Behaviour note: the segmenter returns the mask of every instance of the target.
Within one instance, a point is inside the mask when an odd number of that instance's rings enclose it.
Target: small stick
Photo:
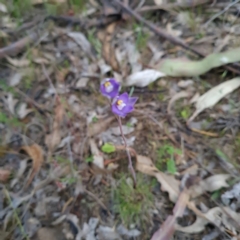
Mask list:
[[[206,56],[197,50],[188,46],[181,38],[175,37],[174,37],[166,32],[166,31],[158,27],[150,22],[146,20],[141,16],[137,13],[125,5],[121,1],[117,0],[114,0],[114,2],[115,2],[120,6],[127,12],[134,17],[137,21],[141,22],[145,25],[151,30],[158,35],[164,38],[170,42],[172,43],[180,46],[187,50],[188,50],[194,53],[200,57],[204,57]],[[223,67],[230,71],[231,71],[234,73],[240,74],[240,71],[230,66],[225,66]]]
[[[129,163],[128,167],[133,177],[134,183],[134,188],[136,188],[137,181],[136,180],[136,174],[132,164],[132,160],[131,157],[127,143],[126,139],[123,133],[121,118],[118,115],[117,118],[119,125],[120,130],[122,138],[124,142],[124,147],[125,147],[128,158]]]
[[[26,37],[21,39],[18,41],[10,45],[0,49],[0,59],[5,58],[3,57],[17,55],[19,53],[30,44],[36,41],[39,37],[39,35],[35,32]]]
[[[213,21],[214,20],[227,11],[228,11],[229,7],[230,8],[239,2],[240,0],[237,0],[233,2],[225,7],[224,9],[213,16],[204,24],[204,27],[207,27],[209,23]]]

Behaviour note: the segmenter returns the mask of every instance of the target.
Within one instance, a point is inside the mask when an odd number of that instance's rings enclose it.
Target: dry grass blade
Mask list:
[[[43,151],[41,147],[37,144],[34,144],[30,146],[23,146],[21,149],[23,150],[29,155],[33,162],[32,167],[32,171],[29,178],[27,182],[27,186],[31,183],[34,177],[39,171],[43,163],[44,159],[43,155]]]
[[[59,100],[58,99],[55,109],[55,115],[53,125],[52,133],[47,135],[45,139],[45,142],[48,147],[49,151],[52,152],[56,146],[60,143],[61,139],[60,127],[64,116],[64,112],[65,112],[63,107]]]

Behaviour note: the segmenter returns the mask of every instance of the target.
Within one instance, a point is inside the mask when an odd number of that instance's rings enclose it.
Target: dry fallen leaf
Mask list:
[[[6,57],[6,58],[10,64],[16,67],[24,67],[29,66],[30,62],[28,59],[15,59],[8,57]]]
[[[214,223],[215,225],[223,230],[229,230],[236,234],[236,230],[239,230],[240,226],[239,227],[240,219],[240,214],[234,211],[227,207],[216,207],[211,209],[206,213],[204,215],[205,219],[198,216],[196,220],[192,225],[185,227],[183,227],[177,224],[175,225],[176,230],[181,231],[187,233],[198,233],[204,230],[205,229],[205,225],[209,223]]]
[[[205,192],[213,192],[223,187],[229,187],[228,183],[226,181],[232,176],[229,174],[218,174],[213,176],[212,176],[203,180],[199,182],[199,184],[193,186],[189,189],[191,197],[193,198],[197,197],[201,195]]]
[[[0,182],[4,182],[3,183],[7,181],[9,179],[11,172],[10,170],[6,169],[0,168]]]
[[[48,147],[49,151],[52,152],[56,146],[58,146],[61,141],[61,134],[60,127],[64,116],[64,112],[65,112],[63,107],[60,101],[58,99],[55,109],[55,115],[52,129],[52,133],[48,134],[45,139],[45,143]]]
[[[44,159],[43,155],[43,151],[41,147],[38,144],[34,144],[30,146],[23,146],[21,149],[23,150],[29,155],[33,162],[32,167],[32,171],[27,183],[27,185],[29,185],[33,179],[34,177],[39,171],[43,163]]]
[[[102,51],[102,55],[105,60],[107,64],[111,65],[112,69],[115,71],[119,71],[119,64],[116,58],[115,54],[114,47],[112,44],[112,39],[114,35],[114,31],[116,30],[116,23],[111,23],[106,29],[105,33],[100,39],[102,42],[103,46]]]
[[[37,240],[66,240],[66,239],[62,231],[61,227],[56,228],[52,228],[42,227],[44,228],[40,228],[37,233]]]
[[[70,32],[66,34],[68,35],[68,36],[74,40],[76,44],[80,46],[85,53],[90,57],[93,58],[93,54],[91,49],[91,45],[90,43],[84,34],[80,32]]]
[[[162,191],[165,191],[169,193],[169,197],[172,202],[176,202],[178,198],[179,194],[179,186],[180,182],[175,179],[174,176],[165,174],[165,173],[159,171],[153,164],[150,158],[141,155],[137,155],[137,161],[136,166],[137,170],[143,173],[153,176],[155,176],[160,183],[161,183],[161,187]]]
[[[104,161],[103,157],[100,152],[99,149],[98,149],[96,144],[93,139],[90,139],[89,141],[91,152],[93,156],[93,163],[99,167],[99,168],[104,169]]]
[[[0,3],[0,12],[7,13],[8,11],[6,6],[2,3]]]
[[[88,128],[88,137],[91,137],[97,135],[105,130],[115,118],[114,116],[112,117],[110,117],[102,121],[98,121],[97,123],[90,124]]]
[[[162,224],[160,229],[155,232],[151,239],[152,240],[170,240],[175,230],[175,224],[178,217],[182,217],[183,214],[187,204],[189,200],[189,194],[188,194],[186,189],[184,189],[181,193],[177,201],[173,210],[174,215],[172,215],[168,216],[164,223]]]
[[[196,116],[207,108],[211,108],[212,107],[224,97],[228,94],[237,89],[240,85],[240,78],[235,78],[220,84],[214,87],[198,98],[196,102],[196,110],[193,114],[188,121],[188,122],[193,121]]]
[[[160,78],[167,75],[159,71],[152,69],[145,69],[145,70],[138,72],[134,73],[127,77],[126,82],[123,84],[127,86],[132,86],[145,87],[159,78]]]
[[[179,188],[180,184],[181,183],[172,176],[159,171],[153,164],[150,158],[146,157],[147,156],[136,155],[136,161],[137,159],[136,166],[137,170],[143,173],[156,177],[159,182],[161,186],[162,191],[168,192],[169,196],[169,198],[172,202],[176,202],[180,193]],[[200,221],[211,222],[212,222],[211,219],[208,219],[207,216],[196,207],[193,201],[188,201],[187,203],[187,207],[193,211],[196,215],[202,219],[204,219]],[[218,190],[215,188],[221,188],[221,187],[226,185],[225,179],[226,179],[226,175],[221,178],[225,180],[223,180],[219,181],[216,185],[212,183],[212,187],[208,187],[208,189],[213,189]],[[189,190],[188,193],[191,198],[191,190]],[[219,179],[219,176],[215,177]],[[203,188],[201,191],[204,192]],[[194,188],[194,186],[191,187]]]

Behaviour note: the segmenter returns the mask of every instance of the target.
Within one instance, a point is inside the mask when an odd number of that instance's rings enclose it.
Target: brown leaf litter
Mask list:
[[[48,146],[49,152],[52,152],[58,145],[61,141],[61,125],[65,112],[64,108],[62,104],[59,99],[60,98],[57,98],[56,105],[54,112],[55,114],[53,123],[52,127],[52,131],[50,134],[46,135],[45,142],[46,145]]]
[[[29,156],[32,160],[32,170],[27,182],[27,186],[31,183],[35,175],[39,172],[44,161],[43,151],[41,147],[37,144],[34,144],[29,146],[24,146],[20,148],[25,151]]]

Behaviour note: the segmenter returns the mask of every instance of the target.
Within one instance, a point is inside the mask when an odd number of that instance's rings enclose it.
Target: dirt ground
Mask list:
[[[0,240],[82,240],[140,240],[201,239],[205,240],[220,239],[240,239],[240,137],[239,133],[240,119],[240,80],[239,1],[178,0],[174,1],[154,0],[112,0],[1,0],[0,5]],[[113,91],[103,92],[115,84],[119,87],[115,96],[108,98]],[[121,115],[130,105],[134,107],[123,118]],[[128,94],[128,101],[119,101],[124,94]]]

